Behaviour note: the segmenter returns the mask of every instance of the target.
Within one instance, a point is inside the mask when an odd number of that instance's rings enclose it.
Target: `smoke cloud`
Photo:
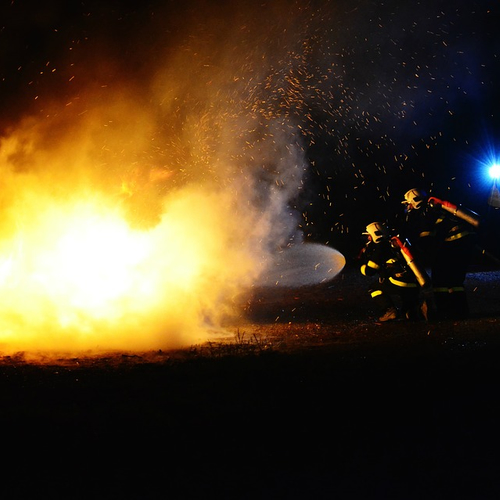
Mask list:
[[[43,62],[49,79],[30,84],[29,91],[36,94],[30,106],[11,107],[11,117],[1,138],[0,240],[1,350],[53,350],[162,349],[206,340],[208,326],[215,327],[237,308],[238,297],[264,273],[275,251],[300,239],[300,200],[308,167],[304,152],[307,136],[304,91],[309,84],[305,65],[310,35],[306,18],[312,14],[297,2],[284,15],[278,2],[268,6],[188,5],[183,12],[148,10],[147,25],[118,40],[106,35],[106,16],[118,15],[110,11],[82,37],[70,43],[70,56],[57,53],[54,62]],[[38,54],[40,64],[50,55]],[[86,19],[97,15],[90,10]]]

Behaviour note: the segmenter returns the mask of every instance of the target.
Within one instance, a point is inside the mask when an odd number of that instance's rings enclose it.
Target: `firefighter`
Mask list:
[[[474,255],[477,238],[475,229],[479,226],[479,218],[477,214],[446,201],[433,197],[428,197],[424,191],[414,188],[405,193],[404,198],[407,234],[413,245],[419,249],[419,255],[426,257],[426,263],[430,269],[437,319],[462,319],[468,316],[469,310],[465,287],[466,272]]]
[[[369,277],[378,276],[378,281],[372,285],[369,291],[371,297],[381,312],[379,321],[384,322],[405,318],[411,320],[419,320],[423,318],[420,308],[419,285],[415,276],[407,266],[405,260],[397,247],[393,244],[388,230],[385,224],[378,222],[373,222],[367,226],[364,234],[368,237],[368,241],[362,250],[361,255],[363,261],[360,270],[363,275]]]

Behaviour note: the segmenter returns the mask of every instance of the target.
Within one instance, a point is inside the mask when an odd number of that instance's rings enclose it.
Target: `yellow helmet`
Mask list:
[[[389,232],[387,228],[384,223],[378,222],[374,222],[366,226],[366,233],[369,237],[374,243],[379,243],[380,241],[389,237]]]
[[[405,193],[404,198],[403,204],[406,204],[406,208],[408,211],[414,209],[418,209],[422,208],[425,202],[426,197],[425,193],[415,188],[413,188]]]

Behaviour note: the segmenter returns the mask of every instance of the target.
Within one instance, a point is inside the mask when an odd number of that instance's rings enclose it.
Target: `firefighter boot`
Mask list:
[[[371,292],[372,298],[380,311],[383,311],[382,315],[378,319],[378,321],[385,322],[394,320],[398,318],[398,313],[397,309],[394,304],[392,298],[387,294],[380,290],[375,290]]]
[[[379,321],[382,322],[392,321],[397,319],[398,317],[398,312],[396,308],[395,307],[391,307],[387,309],[383,315],[379,317]]]

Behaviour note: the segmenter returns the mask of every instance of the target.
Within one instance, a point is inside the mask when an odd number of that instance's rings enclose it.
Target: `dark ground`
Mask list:
[[[236,336],[231,344],[217,341],[182,351],[86,358],[32,363],[23,355],[0,358],[0,422],[3,435],[0,498],[130,498],[333,499],[337,498],[424,499],[497,499],[500,494],[500,410],[498,385],[500,370],[500,271],[477,269],[467,277],[472,317],[461,322],[379,324],[373,321],[366,290],[368,282],[349,267],[331,283],[294,290],[258,290],[248,305],[246,318],[231,326]]]

